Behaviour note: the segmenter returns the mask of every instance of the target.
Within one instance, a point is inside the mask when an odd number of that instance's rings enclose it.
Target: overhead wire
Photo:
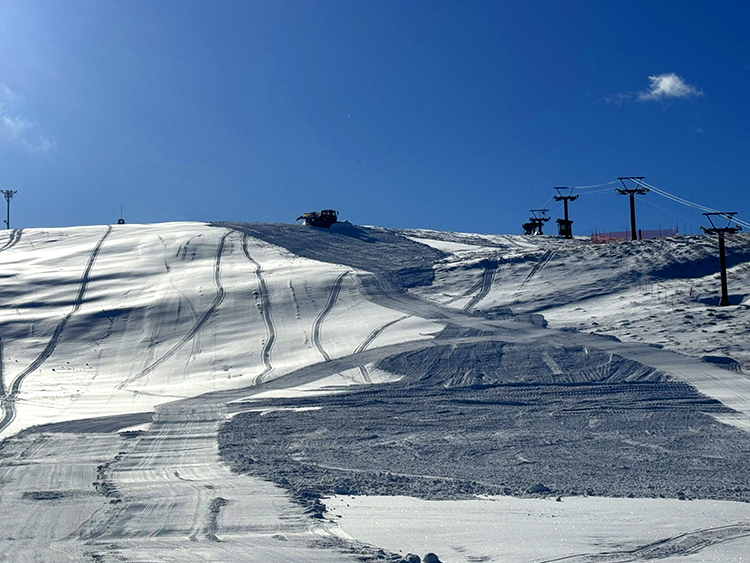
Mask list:
[[[609,188],[607,189],[599,190],[591,192],[585,192],[577,195],[583,196],[587,196],[600,194],[605,193],[610,193],[615,190],[613,188]]]
[[[687,206],[702,210],[702,211],[719,213],[718,211],[713,209],[690,201],[665,191],[658,188],[639,179],[633,179],[634,182],[664,197]]]
[[[567,187],[563,188],[573,191],[574,190],[581,190],[597,188],[608,186],[618,183],[618,180],[608,182],[599,184],[584,186],[577,186]],[[608,192],[612,191],[613,187],[608,189],[591,192],[587,192],[577,195],[591,195]],[[543,204],[541,205],[539,209],[544,209],[557,195],[553,195]],[[553,214],[558,212],[562,207],[561,207],[552,212]]]
[[[572,189],[576,189],[580,190],[585,189],[589,189],[601,187],[615,184],[619,183],[618,179],[613,181],[607,182],[605,183],[592,185],[582,186],[573,186],[569,188]]]
[[[738,218],[734,214],[723,212],[710,208],[696,204],[690,206],[700,210],[707,213],[715,214],[726,219],[727,221],[732,222],[736,224],[746,228],[750,228],[750,223],[747,222]],[[668,198],[683,204],[682,198],[675,199],[673,198]],[[662,195],[661,191],[657,191],[655,190],[657,194]]]
[[[538,209],[545,209],[548,204],[553,200],[554,196],[551,196],[548,200],[543,203]]]
[[[684,221],[689,223],[693,225],[700,226],[700,224],[692,220],[672,212],[659,206],[648,201],[644,199],[641,202],[653,207]]]
[[[637,178],[631,178],[631,180],[642,187],[644,187],[665,198],[681,204],[690,207],[700,210],[705,213],[714,213],[726,219],[746,228],[750,228],[750,223],[737,218],[724,212],[695,203],[688,200],[665,191],[642,180]]]
[[[687,206],[709,213],[716,213],[721,216],[728,218],[730,218],[728,214],[709,207],[698,204],[685,199],[665,191],[652,185],[642,181],[636,182],[647,188],[664,197]],[[744,224],[746,226],[750,225],[750,224],[738,219],[734,219],[734,221],[740,224]]]
[[[679,204],[699,210],[705,213],[711,213],[716,214],[742,227],[750,229],[750,223],[737,218],[737,217],[691,201],[663,190],[646,182],[640,178],[630,177],[629,179],[641,187],[645,188],[664,198]],[[591,185],[566,187],[566,189],[575,190],[585,190],[605,187],[614,185],[620,183],[619,179],[604,183]],[[648,204],[658,209],[690,223],[694,225],[700,224],[676,214],[644,200]],[[584,192],[578,195],[594,195],[613,191],[614,188],[610,188],[591,192]],[[555,197],[553,194],[539,209],[544,209]],[[558,209],[552,213],[557,213]]]
[[[584,186],[565,187],[565,189],[569,189],[571,193],[575,190],[581,190],[599,188],[619,183],[617,180],[599,184]],[[592,192],[586,192],[577,195],[594,195],[613,191],[614,188],[609,188],[607,189],[599,190]],[[553,195],[547,199],[538,209],[546,209],[547,205],[557,196]],[[550,217],[558,213],[563,209],[563,205],[561,205],[551,212]]]

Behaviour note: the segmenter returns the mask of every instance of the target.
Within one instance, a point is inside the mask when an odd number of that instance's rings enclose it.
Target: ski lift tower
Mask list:
[[[572,221],[569,220],[568,211],[568,201],[574,201],[580,196],[576,195],[572,195],[573,188],[563,187],[557,187],[553,188],[559,193],[554,198],[555,201],[563,201],[564,205],[564,219],[557,219],[559,235],[570,240],[572,237]],[[569,190],[565,195],[563,190]]]
[[[529,218],[529,222],[523,224],[525,234],[530,234],[543,235],[543,224],[551,219],[546,216],[548,209],[531,209],[532,216]]]
[[[639,181],[644,179],[646,177],[619,177],[618,179],[623,184],[623,188],[616,188],[616,191],[621,195],[629,195],[630,205],[631,229],[631,240],[637,240],[636,222],[635,215],[635,202],[634,195],[643,195],[649,191],[649,189],[642,186]],[[628,188],[624,180],[631,180],[636,184],[636,188]]]
[[[725,247],[725,233],[734,234],[741,230],[741,226],[735,224],[735,227],[730,226],[733,221],[733,217],[738,213],[734,212],[712,212],[710,213],[704,213],[711,225],[711,228],[701,227],[703,231],[709,234],[717,234],[719,241],[721,287],[722,295],[718,306],[729,306],[726,266]],[[723,227],[719,227],[714,223],[713,218],[721,217],[727,220],[727,224]]]

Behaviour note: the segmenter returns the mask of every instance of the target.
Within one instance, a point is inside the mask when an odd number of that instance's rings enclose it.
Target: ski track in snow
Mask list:
[[[547,250],[540,259],[534,266],[522,283],[514,296],[513,301],[517,300],[527,283],[543,270],[547,264],[552,258],[556,252],[553,250]]]
[[[404,315],[404,316],[388,322],[373,330],[360,345],[358,345],[353,354],[358,354],[366,350],[385,329],[409,317],[409,315]],[[372,383],[372,379],[369,370],[366,365],[360,365],[358,368],[363,379],[366,383]]]
[[[131,384],[150,374],[158,367],[168,360],[186,344],[190,342],[212,316],[224,300],[225,294],[225,290],[221,282],[221,259],[224,251],[226,239],[234,231],[228,231],[220,238],[215,255],[214,266],[214,282],[216,289],[216,295],[212,303],[201,316],[198,320],[185,335],[164,354],[137,374],[126,379],[115,387],[118,389],[124,389]]]
[[[732,525],[710,528],[689,532],[672,537],[663,539],[629,550],[605,552],[597,554],[580,554],[544,560],[538,563],[625,563],[641,561],[647,561],[692,555],[712,546],[750,536],[750,523],[738,523]]]
[[[168,271],[169,283],[172,288],[179,296],[177,316],[179,317],[181,304],[182,306],[183,303],[188,310],[191,320],[194,324],[199,321],[199,316],[195,308],[190,300],[184,292],[175,285]],[[200,334],[199,332],[192,342],[191,351],[190,355],[186,361],[183,371],[183,380],[187,381],[189,374],[191,364],[200,353],[201,349]]]
[[[363,366],[359,366],[358,369],[362,378],[365,383],[372,383],[372,378],[369,369],[364,364]]]
[[[393,325],[407,318],[410,315],[405,315],[399,318],[388,322],[373,330],[363,342],[355,348],[354,354],[360,353],[367,349],[372,343],[384,330]]]
[[[13,380],[7,393],[2,398],[3,418],[0,422],[0,431],[4,430],[15,419],[15,401],[20,391],[22,383],[26,377],[40,367],[53,353],[68,322],[80,309],[83,303],[90,275],[104,242],[112,231],[112,226],[108,226],[106,231],[90,254],[88,262],[81,279],[78,292],[75,299],[73,309],[59,322],[45,348],[35,360]],[[16,241],[21,237],[20,232]]]
[[[487,296],[491,288],[498,265],[498,261],[494,259],[489,261],[478,283],[479,285],[477,293],[472,298],[464,307],[462,311],[464,313],[468,313],[483,299]]]
[[[11,233],[7,242],[0,248],[0,252],[7,250],[11,248],[17,244],[20,240],[22,235],[23,229],[14,229]]]
[[[179,295],[177,314],[179,319],[182,303],[187,307],[191,320],[193,324],[197,323],[200,317],[191,300],[174,282],[172,276],[171,269],[165,260],[165,266],[169,285]],[[190,354],[185,363],[183,371],[183,381],[188,381],[191,366],[200,354],[202,350],[201,336],[199,331],[192,341]],[[192,261],[195,257],[196,250],[190,246],[191,241],[197,236],[190,236],[186,242],[179,247],[175,257],[183,261]]]
[[[261,313],[264,321],[266,332],[266,336],[261,355],[264,366],[264,369],[258,377],[258,383],[264,382],[269,375],[273,372],[274,368],[271,355],[276,339],[276,331],[272,317],[272,308],[268,289],[263,274],[262,266],[250,256],[247,245],[249,236],[246,232],[242,238],[242,251],[247,260],[251,262],[255,267],[255,275],[257,279],[260,302]]]
[[[333,308],[338,298],[344,278],[350,273],[347,271],[339,275],[334,282],[330,290],[327,303],[314,320],[312,330],[312,341],[314,346],[318,352],[325,361],[329,361],[332,359],[323,346],[321,338],[321,330],[323,322]]]
[[[455,302],[459,300],[473,295],[482,290],[485,283],[484,277],[486,273],[486,267],[482,275],[473,285],[463,292],[449,299],[441,304],[444,306],[452,305]],[[466,312],[466,307],[462,308],[462,312]],[[495,273],[493,272],[493,278]],[[488,289],[489,292],[489,286]]]
[[[4,382],[4,369],[3,342],[0,336],[0,397],[4,398],[6,392]]]
[[[6,391],[4,383],[4,363],[2,342],[2,338],[0,336],[0,397],[3,404]],[[14,229],[10,234],[8,241],[0,248],[0,252],[4,251],[14,246],[19,242],[22,235],[23,229]],[[4,405],[3,410],[4,412]]]
[[[735,374],[654,348],[600,339],[589,335],[549,330],[510,321],[495,321],[467,315],[493,288],[497,263],[488,265],[477,285],[472,285],[473,298],[461,311],[436,305],[390,285],[383,277],[367,275],[365,288],[358,272],[341,272],[328,291],[328,301],[313,322],[313,344],[323,361],[297,369],[265,382],[273,369],[272,354],[277,337],[262,267],[249,255],[247,234],[241,242],[244,255],[254,266],[266,336],[262,353],[263,371],[254,386],[216,392],[156,406],[152,424],[129,442],[121,437],[84,434],[115,431],[148,419],[149,413],[59,423],[58,430],[15,437],[18,457],[30,459],[21,465],[8,453],[9,463],[0,466],[1,502],[14,503],[16,512],[32,515],[28,522],[33,530],[57,531],[56,526],[36,523],[38,515],[52,520],[55,515],[89,511],[75,531],[35,538],[30,530],[17,540],[0,541],[0,558],[25,549],[23,561],[49,560],[50,549],[74,560],[119,560],[216,559],[230,561],[339,561],[347,558],[329,549],[309,550],[311,522],[290,505],[284,493],[265,483],[234,474],[217,462],[216,430],[227,417],[227,403],[269,390],[288,388],[319,381],[335,373],[357,367],[367,383],[371,381],[365,366],[401,352],[465,343],[554,341],[563,346],[588,346],[668,370],[672,367],[689,382],[705,383],[709,389],[726,384],[723,400],[747,395],[742,383],[735,383]],[[350,355],[331,359],[321,340],[322,324],[336,304],[346,274],[352,273],[365,300],[405,314],[374,328]],[[684,533],[628,550],[573,555],[544,562],[592,563],[638,561],[694,554],[710,546],[750,536],[750,524],[742,523]],[[434,319],[484,332],[479,336],[404,341],[376,347],[371,346],[386,329],[411,316]],[[2,402],[4,417],[0,430],[7,427],[15,413],[14,400],[25,377],[51,356],[69,319],[81,308],[93,265],[112,227],[108,228],[90,255],[73,308],[59,324],[43,352],[13,382]],[[212,304],[199,316],[191,309],[192,329],[175,345],[138,374],[118,384],[120,389],[152,372],[197,335],[223,302],[225,293],[221,280],[221,266],[227,232],[218,240],[212,276],[217,290]],[[21,472],[31,471],[33,487],[68,485],[75,479],[81,480],[75,503],[34,502],[23,500]],[[556,251],[547,250],[531,271],[517,292],[544,269]],[[554,374],[562,370],[549,354],[541,359]],[[6,392],[3,376],[3,343],[0,339],[0,391]],[[90,494],[91,471],[96,471],[97,494]],[[7,242],[0,252],[18,243],[21,230]],[[59,458],[53,463],[36,462],[53,454]],[[61,526],[73,523],[58,517]],[[288,543],[276,543],[278,534]]]

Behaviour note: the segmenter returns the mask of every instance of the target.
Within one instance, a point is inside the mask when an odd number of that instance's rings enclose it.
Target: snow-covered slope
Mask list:
[[[481,312],[497,307],[509,307],[516,313],[531,312],[543,314],[552,327],[570,327],[595,333],[615,336],[623,340],[650,343],[700,358],[704,356],[725,356],[750,370],[750,347],[747,336],[750,329],[750,235],[742,234],[727,238],[727,249],[730,307],[717,308],[720,295],[718,246],[714,236],[686,236],[624,243],[594,244],[585,239],[566,240],[550,237],[473,235],[420,230],[401,232],[419,241],[450,253],[436,268],[435,282],[431,287],[416,289],[421,296],[461,310]]]
[[[149,411],[159,403],[212,391],[250,386],[309,364],[355,352],[378,328],[378,343],[427,338],[441,328],[425,320],[410,318],[366,300],[358,288],[353,268],[304,258],[234,230],[198,224],[178,223],[162,225],[125,225],[47,230],[13,231],[0,254],[0,268],[4,275],[1,291],[2,386],[5,390],[3,436],[33,425],[89,417]]]
[[[579,531],[564,534],[555,546],[523,544],[517,560],[575,556],[577,561],[624,560],[637,552],[620,549],[612,560],[611,545],[646,546],[680,536],[681,526],[725,526],[729,533],[705,532],[669,544],[680,557],[711,548],[713,560],[738,552],[750,518],[745,501],[750,499],[750,478],[742,463],[750,449],[750,346],[746,341],[750,318],[743,291],[750,276],[750,239],[735,236],[729,244],[731,306],[719,309],[716,248],[710,238],[690,237],[598,246],[584,240],[392,230],[342,224],[328,231],[292,225],[175,223],[16,230],[0,234],[0,394],[2,398],[0,465],[0,558],[16,561],[398,561],[397,552],[419,535],[422,546],[439,546],[440,509],[433,510],[405,535],[378,546],[377,534],[356,533],[361,511],[346,512],[346,498],[334,501],[343,524],[324,511],[317,495],[351,491],[454,499],[479,494],[529,495],[608,494],[723,499],[724,520],[704,506],[669,504],[678,522],[660,535],[634,525],[619,537],[614,524],[629,504],[575,503],[583,511],[607,510],[607,533],[594,530],[595,514],[572,518]],[[469,533],[464,548],[454,528],[448,561],[492,561],[510,536],[501,534],[483,551]],[[535,498],[494,505],[504,518],[521,510],[545,520],[552,512]],[[473,522],[481,519],[482,507],[450,505]],[[680,463],[678,483],[663,474],[670,463]],[[410,503],[384,500],[383,524],[391,507]]]

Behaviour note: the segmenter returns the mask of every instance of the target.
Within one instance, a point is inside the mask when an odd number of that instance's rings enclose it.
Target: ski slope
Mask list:
[[[357,537],[400,553],[425,553],[431,550],[441,555],[441,559],[454,562],[499,561],[511,563],[563,561],[567,563],[621,562],[650,560],[713,563],[744,560],[750,546],[750,523],[746,509],[739,503],[715,501],[692,501],[693,507],[680,500],[580,498],[567,498],[558,503],[553,499],[522,499],[502,497],[436,502],[403,497],[336,497],[328,501],[331,511],[340,517],[337,532],[345,537]],[[539,557],[541,540],[546,546],[544,559]],[[425,529],[437,530],[430,535],[425,535]],[[591,534],[581,534],[581,530],[592,530]]]
[[[2,435],[10,435],[30,426],[81,418],[144,412],[165,401],[191,397],[205,392],[251,386],[306,365],[352,353],[377,329],[389,325],[380,337],[386,342],[427,338],[441,327],[421,319],[397,323],[404,316],[364,299],[352,278],[352,268],[304,259],[235,231],[198,224],[174,224],[153,226],[125,225],[57,230],[14,231],[0,257],[5,278],[1,298],[10,305],[0,312],[3,347],[2,386],[4,390]]]
[[[718,249],[715,239],[707,236],[686,236],[615,244],[593,244],[581,238],[568,241],[551,237],[529,237],[446,233],[424,231],[402,231],[414,239],[451,253],[436,268],[435,283],[429,288],[419,289],[420,296],[453,308],[483,312],[508,306],[516,313],[542,313],[552,327],[568,327],[636,342],[647,342],[699,358],[709,355],[730,357],[743,367],[750,369],[750,348],[746,344],[750,320],[750,294],[746,289],[750,280],[750,238],[744,234],[728,237],[727,246],[730,307],[717,308],[720,292]]]
[[[2,397],[0,468],[0,518],[4,531],[0,554],[12,561],[307,561],[398,560],[397,554],[415,542],[394,532],[392,542],[364,532],[375,508],[344,514],[345,499],[323,513],[282,475],[289,468],[315,463],[331,479],[368,470],[320,463],[315,452],[288,440],[301,433],[323,447],[341,450],[335,428],[349,432],[347,405],[369,407],[378,389],[393,389],[416,406],[433,394],[449,400],[453,385],[470,394],[475,383],[508,376],[532,390],[552,384],[565,402],[587,384],[594,390],[611,383],[661,406],[653,381],[687,383],[679,406],[742,451],[750,424],[750,348],[745,337],[750,323],[741,288],[747,284],[750,243],[740,236],[729,244],[731,308],[716,309],[715,250],[710,239],[691,237],[617,245],[592,245],[583,240],[391,230],[342,224],[328,231],[292,225],[171,223],[14,230],[0,235],[0,301],[0,393]],[[632,508],[601,497],[580,509],[586,515],[558,545],[532,545],[515,534],[498,536],[502,544],[518,540],[517,560],[550,561],[563,556],[582,561],[606,560],[604,544],[648,545],[646,525],[621,534],[613,523],[602,533],[594,530],[597,511],[606,510],[614,522]],[[750,513],[745,503],[726,501],[712,507],[674,500],[675,524],[664,530],[663,539],[714,526],[734,526],[732,534],[704,546],[711,562],[738,553]],[[242,444],[245,416],[257,416],[248,431],[257,432],[264,417],[282,417],[289,429],[266,438],[277,442],[281,456],[258,475],[235,459],[232,472],[218,435],[228,428]],[[443,549],[445,561],[501,560],[501,550],[464,554],[439,541],[443,509],[439,507],[408,533],[427,539],[418,549]],[[425,356],[441,358],[426,375],[414,376],[383,368],[395,358],[414,358],[413,372]],[[454,494],[452,477],[427,473],[412,476],[419,487],[439,476],[445,496]],[[738,491],[715,491],[715,498],[745,498],[745,474],[734,473]],[[546,518],[536,498],[513,498],[520,510]],[[494,346],[523,363],[494,364],[485,351]],[[456,515],[481,527],[481,511],[469,504]],[[407,439],[378,438],[395,452],[416,433],[406,424]],[[296,422],[321,413],[332,422],[309,428]],[[386,399],[377,413],[396,421],[401,413]],[[379,526],[399,515],[386,498]],[[464,370],[479,357],[486,365]],[[632,377],[621,370],[633,365]]]

